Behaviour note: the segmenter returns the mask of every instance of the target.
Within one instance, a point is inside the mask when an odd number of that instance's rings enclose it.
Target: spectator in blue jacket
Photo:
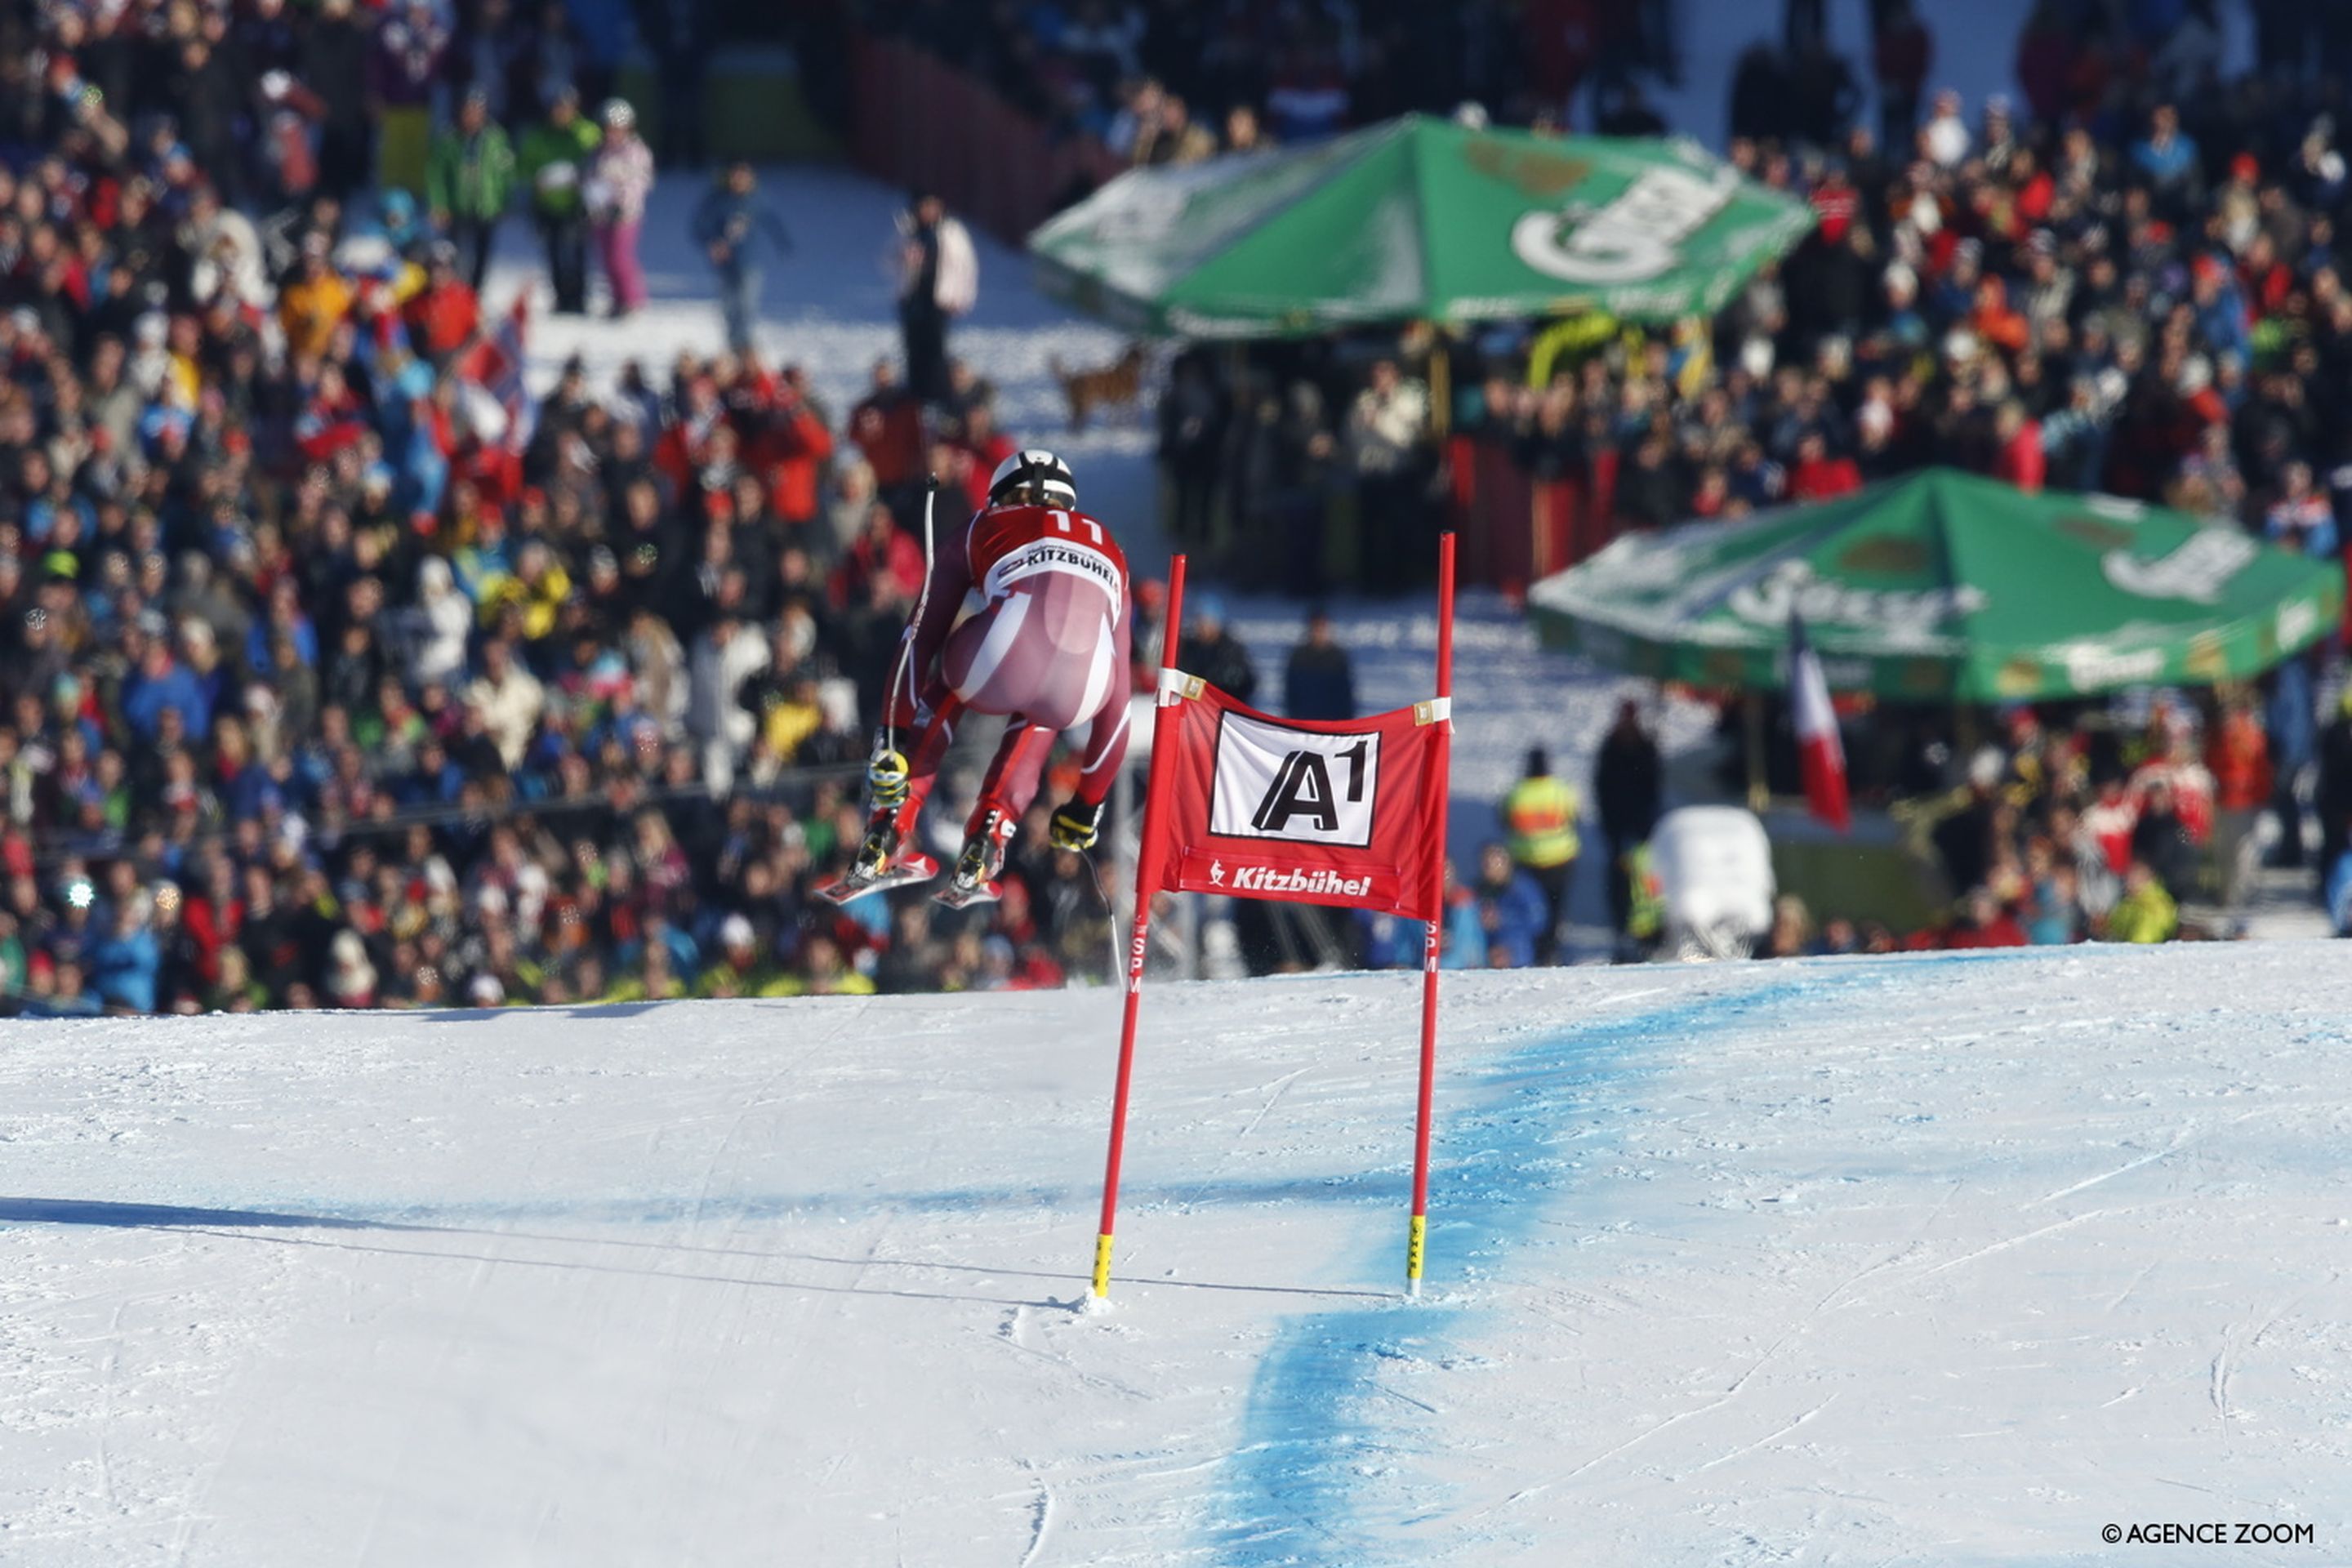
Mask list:
[[[1535,963],[1537,942],[1545,932],[1550,909],[1540,888],[1526,871],[1517,867],[1504,845],[1491,842],[1482,847],[1480,875],[1475,889],[1490,967],[1529,967]]]
[[[2283,826],[2273,862],[2283,867],[2301,867],[2305,862],[2304,833],[2305,811],[2300,786],[2317,757],[2316,697],[2312,670],[2313,655],[2309,652],[2284,661],[2273,675],[2271,694],[2265,705],[2265,729],[2271,742],[2273,784],[2273,805]]]
[[[1424,952],[1425,925],[1389,913],[1360,910],[1354,911],[1366,969],[1390,970],[1417,967]]]
[[[694,232],[717,271],[729,347],[739,353],[751,349],[766,264],[793,248],[788,233],[775,215],[756,195],[756,176],[749,162],[738,161],[729,166],[722,179],[705,195],[695,218]]]
[[[1441,932],[1441,969],[1454,970],[1486,967],[1488,958],[1489,938],[1483,923],[1480,900],[1458,882],[1454,860],[1449,857],[1444,864],[1444,910]],[[1422,922],[1383,913],[1357,910],[1356,918],[1366,969],[1395,969],[1420,968],[1425,955],[1426,926]]]
[[[2184,203],[2196,200],[2202,179],[2197,142],[2180,130],[2178,110],[2171,103],[2160,103],[2151,110],[2148,135],[2130,147],[2128,156],[2131,166],[2163,197]]]
[[[2324,892],[2328,911],[2336,937],[2352,936],[2352,850],[2347,850],[2338,856],[2326,876]]]
[[[123,684],[122,712],[131,730],[143,741],[154,741],[166,708],[178,710],[188,736],[202,743],[210,734],[211,714],[202,686],[194,673],[175,659],[166,636],[150,633],[135,673]]]
[[[1483,967],[1486,959],[1486,942],[1479,899],[1460,884],[1454,862],[1449,856],[1444,865],[1444,915],[1441,936],[1441,968],[1450,970]]]
[[[150,1014],[156,1010],[157,979],[161,955],[156,939],[148,923],[143,893],[118,903],[108,932],[90,946],[89,965],[90,982],[101,1002],[108,1007],[137,1014]]]
[[[2234,356],[2241,364],[2253,357],[2252,325],[2247,301],[2234,276],[2223,261],[2210,254],[2199,254],[2190,260],[2190,299],[2198,331],[2214,356]]]
[[[2294,459],[2282,466],[2279,494],[2264,512],[2262,530],[2269,540],[2312,561],[2333,562],[2339,553],[2338,532],[2330,499],[2315,488],[2309,464]]]

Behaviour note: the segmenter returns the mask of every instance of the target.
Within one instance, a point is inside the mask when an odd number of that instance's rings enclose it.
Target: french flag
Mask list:
[[[1790,623],[1790,687],[1793,723],[1805,793],[1811,815],[1843,832],[1850,826],[1847,772],[1838,724],[1821,661],[1807,638],[1801,618],[1792,611]]]

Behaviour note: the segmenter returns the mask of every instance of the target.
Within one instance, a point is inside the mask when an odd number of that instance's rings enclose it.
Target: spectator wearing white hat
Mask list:
[[[419,685],[455,680],[464,670],[467,638],[473,617],[471,605],[456,587],[448,561],[437,556],[426,556],[418,566],[418,600],[410,610],[409,661],[412,679]]]
[[[616,98],[607,101],[603,110],[604,140],[595,155],[585,194],[600,257],[612,293],[611,315],[615,319],[625,318],[646,304],[646,291],[638,249],[642,222],[656,176],[651,153],[635,131],[635,114],[628,101]]]
[[[780,996],[793,994],[798,987],[791,978],[780,974],[763,962],[757,933],[751,921],[740,913],[730,913],[721,921],[719,931],[719,957],[703,970],[696,986],[695,995],[706,998],[739,998]]]
[[[347,927],[337,931],[331,943],[331,968],[325,986],[332,1005],[344,1008],[370,1008],[375,1006],[379,975],[369,958],[364,942],[358,932]]]
[[[1974,140],[1962,114],[1962,100],[1959,92],[1946,88],[1936,94],[1930,117],[1920,132],[1920,147],[1929,160],[1943,170],[1956,169],[1966,161]]]

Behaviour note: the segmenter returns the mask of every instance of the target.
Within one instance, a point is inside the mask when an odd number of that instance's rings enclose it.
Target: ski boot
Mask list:
[[[919,851],[903,849],[895,807],[874,811],[847,873],[838,880],[816,889],[816,895],[838,906],[866,894],[929,880],[938,876],[939,862]]]
[[[906,757],[895,750],[878,745],[866,768],[870,811],[895,810],[905,804],[908,796],[910,770]]]
[[[1073,798],[1055,812],[1050,822],[1049,839],[1055,848],[1083,852],[1097,842],[1103,806],[1102,802],[1087,803]]]
[[[992,902],[1002,897],[999,880],[1005,857],[1005,846],[1018,824],[1008,814],[992,808],[985,812],[966,838],[950,882],[934,899],[949,908],[961,909],[975,903]]]

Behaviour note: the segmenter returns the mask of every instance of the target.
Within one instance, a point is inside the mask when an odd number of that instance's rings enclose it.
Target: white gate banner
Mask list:
[[[1222,715],[1213,765],[1213,798],[1210,829],[1216,835],[1362,848],[1370,845],[1379,781],[1381,737],[1378,733],[1332,734],[1304,731],[1226,711]]]

